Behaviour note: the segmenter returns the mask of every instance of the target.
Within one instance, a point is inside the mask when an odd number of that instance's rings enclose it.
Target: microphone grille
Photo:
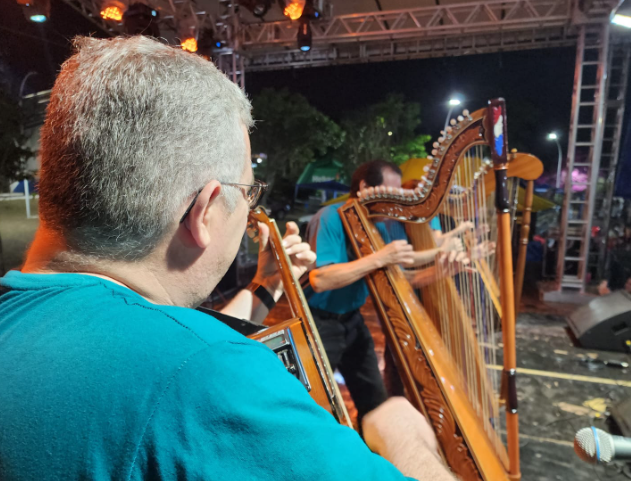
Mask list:
[[[607,463],[611,461],[614,455],[614,449],[612,437],[602,430],[595,428],[583,428],[576,433],[574,444],[574,449],[576,453],[583,461],[594,464],[598,462],[602,462]],[[598,437],[598,449],[597,451],[596,436]]]

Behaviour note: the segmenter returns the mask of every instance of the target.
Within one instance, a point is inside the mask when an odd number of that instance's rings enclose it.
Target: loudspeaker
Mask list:
[[[588,304],[581,307],[572,313],[567,320],[572,332],[582,347],[593,349],[610,351],[631,352],[631,295],[624,291],[616,291],[614,293],[596,298]]]

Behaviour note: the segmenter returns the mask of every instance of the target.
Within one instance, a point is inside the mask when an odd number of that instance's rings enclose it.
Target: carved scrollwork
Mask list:
[[[414,222],[418,221],[425,222],[434,216],[448,193],[453,177],[460,162],[462,154],[468,150],[472,144],[485,142],[484,135],[483,117],[480,117],[463,128],[446,147],[441,159],[437,165],[433,182],[426,196],[413,202],[401,202],[401,199],[377,199],[366,201],[363,204],[368,210],[370,216],[386,216],[400,220]]]
[[[370,275],[374,283],[380,299],[386,309],[386,315],[383,321],[389,324],[394,332],[413,377],[412,384],[419,393],[449,466],[464,481],[481,481],[482,479],[443,395],[435,375],[432,370],[401,305],[385,269],[379,269]],[[343,212],[352,230],[357,247],[362,255],[371,254],[373,250],[367,234],[354,206]]]

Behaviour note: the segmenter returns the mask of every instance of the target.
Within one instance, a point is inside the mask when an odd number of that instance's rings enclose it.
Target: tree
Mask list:
[[[341,155],[345,160],[349,172],[353,171],[362,163],[379,158],[401,163],[411,158],[428,156],[424,145],[431,139],[429,135],[419,135],[417,130],[421,123],[420,116],[421,106],[417,103],[407,102],[402,94],[389,94],[384,101],[355,112],[343,118],[341,124],[346,134],[343,147],[341,149]]]
[[[4,90],[0,89],[0,189],[5,190],[8,186],[9,181],[21,180],[29,176],[26,170],[26,162],[34,154],[26,145],[27,138],[22,131],[22,112],[18,103],[7,94]]]
[[[281,90],[265,89],[252,100],[254,118],[258,120],[251,136],[252,149],[253,153],[265,153],[268,157],[260,166],[271,189],[276,179],[281,178],[295,182],[308,163],[325,154],[328,149],[335,149],[341,145],[344,135],[341,129],[334,121],[311,105],[304,96],[290,92],[286,89]]]

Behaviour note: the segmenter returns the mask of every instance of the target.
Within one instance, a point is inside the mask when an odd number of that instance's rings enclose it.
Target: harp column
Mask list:
[[[496,201],[498,233],[498,248],[500,271],[502,281],[500,289],[502,312],[502,333],[504,345],[504,357],[503,384],[505,385],[507,446],[510,463],[508,473],[511,480],[517,480],[521,479],[520,466],[516,378],[516,352],[515,339],[516,321],[511,240],[511,208],[507,182],[508,159],[507,144],[506,112],[504,99],[497,99],[489,102],[488,112],[485,128],[487,138],[490,144],[496,179]]]

